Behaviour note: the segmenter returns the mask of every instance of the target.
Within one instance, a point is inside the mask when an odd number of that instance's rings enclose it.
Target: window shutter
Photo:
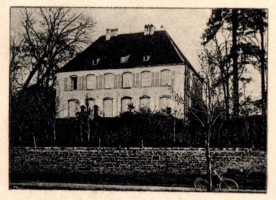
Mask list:
[[[118,88],[122,88],[122,75],[120,73],[118,76]]]
[[[153,71],[151,74],[151,86],[154,86],[154,77],[155,73]]]
[[[96,76],[96,89],[99,89],[99,76]]]
[[[65,77],[64,80],[64,91],[68,91],[69,87],[68,89],[68,77]]]
[[[81,90],[82,88],[82,77],[80,76],[78,77],[77,78],[77,90]]]
[[[135,74],[137,75],[137,81],[136,79],[137,83],[137,87],[140,87],[140,73]]]
[[[103,89],[104,85],[104,77],[105,76],[101,75],[99,77],[99,88],[102,89]]]
[[[156,72],[156,86],[160,86],[160,72]]]
[[[118,75],[115,74],[114,77],[114,87],[115,89],[118,88],[117,85],[117,79]]]
[[[133,81],[134,87],[140,87],[140,73],[135,73],[134,76],[134,83]]]
[[[133,78],[132,87],[135,88],[136,86],[136,73],[133,73]]]
[[[82,76],[82,89],[85,90],[86,90],[86,76]]]
[[[171,85],[174,86],[175,82],[175,71],[173,69],[172,74],[171,81]]]
[[[102,89],[102,75],[99,75],[98,80],[98,89]]]

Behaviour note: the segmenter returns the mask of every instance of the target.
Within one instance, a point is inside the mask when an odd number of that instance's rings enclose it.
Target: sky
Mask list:
[[[91,34],[92,40],[94,41],[101,36],[104,35],[107,28],[118,28],[118,34],[128,33],[143,32],[145,24],[151,24],[155,25],[157,30],[159,30],[161,25],[165,28],[168,33],[182,52],[196,70],[196,71],[200,71],[200,65],[198,59],[198,54],[203,48],[201,44],[202,40],[201,37],[207,26],[206,25],[211,14],[211,9],[186,9],[178,8],[170,9],[158,8],[154,9],[142,8],[72,8],[72,12],[80,12],[87,16],[92,17],[96,23],[94,30]],[[259,98],[261,93],[260,84],[260,74],[254,70],[250,70],[246,73],[253,76],[252,82],[247,87],[248,90],[247,95],[251,95],[255,99]],[[19,8],[11,8],[11,34],[13,34],[20,31],[20,22],[22,18]],[[88,47],[91,44],[87,44]]]
[[[93,41],[105,34],[106,28],[118,28],[118,34],[128,33],[143,32],[145,24],[151,24],[155,25],[157,30],[161,28],[159,27],[162,25],[175,42],[182,52],[196,69],[199,70],[199,66],[197,54],[202,47],[200,44],[202,35],[209,17],[211,13],[211,9],[155,9],[115,8],[75,8],[71,11],[81,12],[87,16],[92,17],[96,23],[92,37]],[[13,8],[11,12],[11,32],[14,33],[20,31],[20,26],[21,14],[19,9]]]

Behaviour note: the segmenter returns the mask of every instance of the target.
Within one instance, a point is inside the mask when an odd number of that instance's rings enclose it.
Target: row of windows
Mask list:
[[[172,85],[174,81],[175,76],[175,72],[166,69],[160,72],[156,72],[144,71],[140,73],[134,73],[128,72],[121,74],[117,74],[107,73],[103,75],[98,75],[90,74],[86,76],[70,76],[70,80],[66,77],[64,80],[64,91],[71,90],[85,90],[85,89],[89,90],[100,89],[127,88],[140,87],[163,86]]]
[[[103,99],[103,111],[104,117],[113,117],[113,98],[108,97]],[[75,117],[77,112],[79,111],[79,101],[75,99],[72,99],[68,101],[68,116],[71,117]],[[161,96],[159,99],[159,108],[162,109],[166,109],[167,107],[171,107],[171,97],[169,96]],[[124,97],[122,98],[121,99],[121,112],[125,112],[129,110],[129,106],[132,102],[132,98],[130,97]],[[148,96],[144,96],[140,97],[140,108],[150,108],[151,98]],[[91,98],[89,99],[88,100],[88,105],[91,110],[93,110],[95,103],[95,99]]]

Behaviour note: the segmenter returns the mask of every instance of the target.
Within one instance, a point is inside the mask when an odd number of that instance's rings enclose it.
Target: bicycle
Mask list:
[[[218,179],[218,180],[217,184],[215,182],[212,187],[213,191],[215,191],[216,187],[215,189],[214,185],[217,185],[218,188],[220,192],[236,192],[239,190],[239,186],[237,182],[232,179],[226,178],[218,174],[216,170],[213,170],[214,174]],[[196,191],[200,191],[202,192],[207,191],[207,190],[209,183],[207,180],[201,177],[199,177],[194,180],[194,186]]]

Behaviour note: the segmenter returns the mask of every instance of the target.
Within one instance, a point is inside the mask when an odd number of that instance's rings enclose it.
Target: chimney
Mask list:
[[[110,40],[111,36],[111,29],[106,29],[106,41],[109,40]]]
[[[144,35],[149,35],[149,26],[151,26],[146,24],[144,27]]]
[[[156,27],[155,26],[151,24],[149,27],[149,35],[153,35],[156,29]]]
[[[114,28],[116,29],[111,29],[111,37],[116,37],[118,33],[118,28]]]

